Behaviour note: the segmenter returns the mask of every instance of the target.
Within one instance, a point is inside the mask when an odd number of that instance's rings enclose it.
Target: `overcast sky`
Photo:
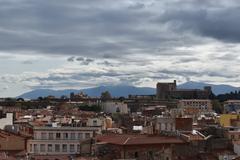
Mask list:
[[[180,83],[188,81],[201,81],[217,84],[222,83],[240,86],[240,44],[240,0],[234,0],[70,0],[0,0],[0,97],[15,96],[27,91],[39,88],[59,89],[72,88],[84,88],[102,85],[114,85],[121,84],[154,87],[158,81],[171,81],[175,79]]]

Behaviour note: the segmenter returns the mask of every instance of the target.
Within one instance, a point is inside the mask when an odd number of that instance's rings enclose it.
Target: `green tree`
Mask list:
[[[109,91],[106,91],[101,93],[101,98],[103,101],[110,100],[112,97]]]
[[[102,110],[100,106],[96,105],[90,105],[92,106],[86,105],[79,105],[78,108],[83,111],[90,111],[97,112],[101,112],[101,110]]]
[[[220,100],[212,100],[212,104],[213,110],[217,113],[223,113],[223,105],[218,101]]]

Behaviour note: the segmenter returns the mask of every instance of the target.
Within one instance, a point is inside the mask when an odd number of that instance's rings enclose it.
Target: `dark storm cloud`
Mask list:
[[[169,10],[166,10],[164,14],[160,16],[158,22],[167,23],[171,28],[177,32],[185,31],[186,32],[192,32],[198,35],[202,36],[211,37],[222,41],[233,42],[240,42],[240,21],[237,20],[240,19],[240,10],[239,1],[231,1],[236,5],[228,6],[218,6],[216,1],[216,6],[213,6],[209,3],[202,4],[203,7],[199,6],[199,1],[191,1],[193,2],[187,5],[183,5],[178,8],[173,7]]]
[[[135,43],[136,39],[142,41],[146,38],[154,41],[158,41],[158,37],[152,37],[147,31],[135,29],[135,24],[141,24],[141,17],[148,15],[143,12],[136,12],[132,11],[126,7],[118,8],[108,8],[103,5],[111,1],[96,1],[92,2],[74,1],[70,3],[66,1],[30,1],[11,1],[8,3],[4,3],[4,7],[0,7],[0,16],[1,20],[0,25],[0,33],[1,39],[4,39],[1,44],[1,49],[5,51],[16,51],[20,50],[25,51],[36,51],[40,53],[51,54],[67,54],[94,55],[115,54],[116,51],[125,54],[129,53],[130,46],[135,47],[142,45],[142,44]]]
[[[201,40],[194,41],[195,36],[184,38],[181,36],[186,32],[193,32],[197,35],[215,38],[221,40],[238,42],[240,39],[240,20],[240,10],[238,1],[230,1],[231,6],[217,1],[197,0],[191,0],[153,1],[153,5],[146,5],[144,1],[130,1],[126,0],[113,3],[111,0],[93,0],[89,1],[85,0],[78,1],[74,0],[70,2],[62,0],[43,1],[23,0],[16,1],[12,0],[8,1],[0,1],[0,45],[1,51],[8,51],[10,52],[23,51],[27,53],[31,52],[43,54],[54,54],[77,55],[105,57],[112,57],[117,58],[120,56],[141,52],[146,54],[181,55],[174,53],[173,47],[184,45],[191,45],[194,43],[202,43]],[[167,52],[157,48],[164,47],[168,48]],[[159,5],[158,9],[153,7]]]
[[[4,56],[0,55],[0,59],[8,59],[9,55],[16,59],[18,55],[10,55],[11,54],[42,54],[49,57],[55,57],[55,55],[64,55],[65,59],[61,68],[56,67],[56,73],[52,73],[52,69],[41,74],[15,75],[15,79],[6,74],[0,78],[1,81],[28,83],[33,87],[40,86],[64,87],[71,86],[89,86],[99,84],[117,83],[132,84],[145,84],[141,82],[155,81],[175,78],[179,80],[201,79],[207,77],[215,79],[229,79],[232,81],[239,75],[238,71],[233,71],[239,65],[237,53],[239,49],[236,43],[240,42],[240,2],[237,0],[227,0],[223,1],[215,0],[123,0],[116,1],[110,0],[72,0],[71,2],[64,0],[38,1],[27,0],[0,0],[0,53],[6,53]],[[71,71],[71,66],[77,67]],[[40,62],[44,65],[44,59]]]
[[[181,12],[171,7],[166,14],[162,14],[164,6],[160,10],[152,9],[154,5],[146,6],[143,1],[132,1],[131,3],[127,0],[115,2],[114,3],[110,0],[105,0],[79,1],[75,0],[70,3],[64,0],[42,1],[23,0],[15,1],[10,1],[0,1],[0,39],[2,43],[0,45],[1,50],[10,52],[23,51],[27,53],[31,52],[43,54],[54,54],[77,55],[108,58],[111,57],[116,58],[134,53],[173,55],[172,50],[173,46],[178,46],[183,44],[190,45],[194,42],[194,37],[188,37],[188,39],[184,39],[176,33],[172,32],[173,28],[165,26],[165,22],[169,22],[176,20],[186,22],[186,28],[195,24],[202,23],[202,13],[186,11],[187,13]],[[158,48],[168,47],[168,52],[164,52]],[[161,20],[156,24],[154,19],[159,16]],[[164,3],[166,1],[155,1],[156,4]],[[200,22],[193,20],[200,17]],[[176,3],[170,3],[173,7]],[[189,17],[189,13],[194,15]],[[179,13],[179,17],[175,16]],[[188,3],[194,3],[190,1]]]

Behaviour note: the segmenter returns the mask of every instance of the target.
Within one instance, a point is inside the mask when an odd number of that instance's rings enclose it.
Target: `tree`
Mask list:
[[[23,102],[24,102],[24,99],[22,98],[18,98],[17,101],[20,102],[18,101]]]
[[[108,91],[103,92],[101,94],[101,98],[103,101],[110,100],[112,98],[110,92]]]
[[[219,100],[212,100],[212,104],[213,110],[217,113],[223,113],[223,107],[221,103],[220,104]]]
[[[63,100],[68,99],[68,97],[64,95],[63,95],[59,98]]]
[[[37,100],[42,101],[44,98],[40,96],[40,98],[39,96]]]
[[[78,108],[83,111],[87,111],[100,112],[102,111],[101,107],[97,105],[90,105],[92,106],[86,105],[79,105]]]
[[[125,97],[121,96],[120,98],[119,96],[119,99],[121,102],[125,100]]]

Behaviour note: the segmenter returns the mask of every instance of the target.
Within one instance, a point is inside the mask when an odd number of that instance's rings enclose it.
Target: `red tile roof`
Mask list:
[[[175,137],[161,136],[156,136],[138,135],[102,135],[104,136],[99,136],[96,138],[98,142],[105,142],[110,144],[123,145],[141,145],[146,144],[144,145],[153,144],[178,144],[185,143],[184,141],[179,138]]]

